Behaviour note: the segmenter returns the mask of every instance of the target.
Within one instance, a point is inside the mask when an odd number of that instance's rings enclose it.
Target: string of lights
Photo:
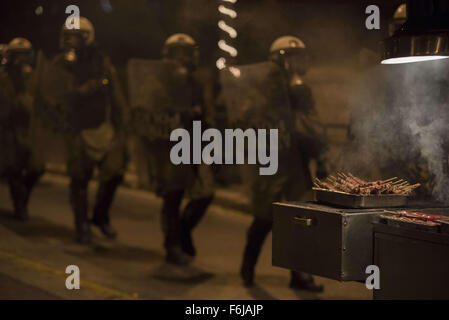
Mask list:
[[[238,51],[233,45],[233,41],[237,38],[238,34],[237,30],[232,26],[232,21],[238,17],[237,11],[233,5],[238,1],[236,0],[222,0],[218,7],[218,10],[220,14],[220,18],[218,22],[218,26],[221,31],[222,37],[218,42],[218,46],[222,55],[216,60],[216,65],[219,70],[227,69],[236,77],[240,77],[240,71],[238,68],[231,66],[228,67],[229,60],[235,59],[238,55]]]

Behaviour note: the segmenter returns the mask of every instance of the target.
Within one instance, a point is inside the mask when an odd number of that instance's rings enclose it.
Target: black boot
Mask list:
[[[254,284],[254,280],[255,268],[263,243],[266,237],[272,228],[272,222],[266,220],[255,218],[253,222],[248,231],[247,238],[247,243],[244,252],[242,264],[240,272],[243,282],[246,287],[250,287]]]
[[[29,199],[34,188],[36,184],[37,184],[41,177],[44,173],[44,169],[34,169],[27,171],[27,172],[24,178],[26,189],[27,189],[26,198],[27,204],[29,201]]]
[[[117,234],[116,230],[113,229],[110,224],[109,211],[117,189],[123,179],[122,175],[114,178],[107,181],[101,182],[98,189],[95,207],[92,221],[93,225],[97,226],[101,231],[107,238],[112,239],[116,238]]]
[[[164,246],[166,250],[166,261],[176,265],[187,265],[191,260],[189,256],[183,252],[181,247],[180,224],[179,210],[184,192],[184,190],[173,190],[166,193],[163,198],[163,204],[161,214],[161,222],[164,235]]]
[[[88,209],[87,190],[88,180],[80,180],[72,178],[70,185],[70,200],[75,220],[76,237],[76,241],[81,244],[88,244],[91,240],[90,228],[88,218]]]
[[[191,261],[192,260],[190,256],[183,252],[183,250],[178,246],[173,246],[175,247],[170,247],[166,249],[166,262],[177,265],[183,266],[188,265]]]
[[[17,177],[18,180],[14,181],[16,191],[15,191],[17,199],[14,202],[15,211],[15,215],[18,220],[25,221],[29,219],[28,210],[28,205],[30,201],[30,197],[34,187],[44,172],[44,171],[33,170],[31,171],[24,171],[22,175]]]
[[[193,241],[191,234],[191,230],[183,226],[182,227],[181,238],[182,244],[182,248],[183,252],[192,257],[196,257],[196,250],[194,246]]]
[[[117,236],[117,232],[113,227],[108,224],[99,224],[94,221],[92,221],[94,226],[98,227],[104,236],[109,239],[115,239]]]
[[[324,288],[323,285],[317,285],[314,280],[313,276],[309,274],[301,272],[292,271],[291,274],[291,278],[290,282],[289,287],[296,290],[302,290],[319,293],[323,292]]]
[[[19,174],[9,176],[8,181],[10,193],[13,202],[14,212],[14,216],[17,220],[24,221],[28,220],[28,198],[27,194],[28,194],[27,188],[22,174],[18,173]]]
[[[205,214],[207,210],[213,199],[213,196],[211,196],[206,198],[196,199],[190,201],[184,210],[181,221],[181,236],[182,248],[184,252],[192,257],[196,256],[196,250],[194,246],[191,233],[201,220]]]
[[[76,242],[78,242],[80,244],[89,244],[91,241],[91,236],[89,223],[86,220],[85,222],[81,222],[76,224]]]
[[[255,263],[249,259],[246,259],[245,256],[240,270],[240,274],[243,281],[244,286],[247,287],[251,287],[254,285],[254,281]],[[246,257],[246,253],[245,251],[245,255]]]

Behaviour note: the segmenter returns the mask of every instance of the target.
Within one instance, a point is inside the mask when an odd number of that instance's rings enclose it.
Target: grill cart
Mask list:
[[[388,198],[385,208],[344,208],[340,205],[331,205],[318,202],[309,203],[299,202],[274,204],[273,247],[273,265],[292,270],[302,271],[340,281],[365,281],[368,276],[365,272],[368,265],[377,265],[380,269],[380,290],[374,290],[374,299],[418,299],[422,298],[449,299],[449,233],[445,217],[449,217],[449,208],[439,208],[434,204],[408,204],[407,212],[427,213],[442,216],[434,223],[425,224],[400,218],[398,213],[403,212],[404,208],[391,208],[388,204]],[[357,199],[354,203],[362,203],[366,200]],[[378,201],[376,206],[383,206],[382,202]]]

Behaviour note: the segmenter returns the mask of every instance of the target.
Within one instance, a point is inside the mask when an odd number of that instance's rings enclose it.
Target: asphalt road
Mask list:
[[[194,239],[197,246],[198,256],[191,266],[184,268],[164,264],[164,253],[162,249],[162,234],[160,228],[160,211],[161,201],[151,193],[134,189],[120,188],[111,212],[113,225],[119,232],[119,237],[114,241],[105,240],[98,231],[94,229],[94,244],[87,246],[81,246],[74,243],[73,220],[68,201],[68,178],[56,175],[46,175],[34,192],[30,205],[30,221],[22,223],[12,219],[11,205],[6,185],[0,185],[0,299],[371,299],[372,293],[359,283],[342,283],[318,277],[316,282],[325,284],[325,292],[319,295],[288,289],[289,271],[271,266],[271,235],[266,241],[256,272],[256,287],[249,289],[243,287],[239,275],[239,270],[246,232],[252,218],[241,212],[213,205],[195,232]],[[76,265],[80,268],[81,290],[67,290],[65,283],[66,277],[65,270],[68,265]],[[90,196],[92,205],[96,186],[93,182],[90,187]]]

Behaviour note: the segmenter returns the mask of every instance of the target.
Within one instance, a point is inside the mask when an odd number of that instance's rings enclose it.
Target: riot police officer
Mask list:
[[[397,7],[393,16],[389,23],[389,36],[391,36],[398,30],[402,27],[402,26],[407,20],[407,5],[404,3]]]
[[[106,237],[112,239],[116,237],[116,232],[112,227],[110,223],[109,211],[116,191],[122,181],[128,158],[125,137],[125,129],[127,113],[126,103],[117,76],[116,71],[109,58],[100,50],[95,42],[95,34],[93,25],[87,18],[79,17],[80,29],[69,29],[64,25],[61,32],[60,45],[62,52],[52,61],[53,67],[64,71],[59,74],[66,74],[68,86],[64,95],[65,99],[59,102],[58,110],[62,110],[65,123],[65,129],[64,133],[67,152],[67,168],[70,179],[70,202],[75,218],[76,240],[81,243],[90,243],[90,222],[101,230]],[[92,177],[95,168],[98,168],[99,185],[93,212],[93,218],[89,221],[88,214],[88,184]]]
[[[32,44],[26,38],[15,38],[8,45],[2,60],[3,65],[0,70],[0,144],[2,148],[0,159],[0,171],[7,179],[14,208],[15,217],[22,220],[28,220],[28,203],[32,189],[38,181],[44,170],[43,165],[36,159],[32,146],[32,141],[34,117],[34,85],[33,74],[34,56]]]
[[[213,175],[210,167],[203,165],[186,165],[176,166],[171,163],[169,155],[171,142],[168,134],[152,141],[146,147],[149,167],[154,176],[150,177],[156,186],[156,193],[163,198],[161,217],[164,236],[164,245],[166,252],[166,262],[178,265],[187,265],[197,253],[192,238],[192,232],[204,215],[213,199],[214,192],[213,187]],[[179,125],[187,130],[191,130],[193,120],[201,120],[205,126],[206,115],[204,97],[204,87],[196,78],[195,73],[198,63],[198,48],[193,38],[186,34],[179,33],[171,36],[166,40],[162,51],[164,63],[176,65],[173,77],[185,79],[183,91],[188,91],[188,101],[184,101],[185,105],[183,110],[178,110],[173,114],[168,110],[159,110],[167,116],[180,119]],[[181,202],[184,197],[191,198],[184,210],[180,212]]]
[[[300,200],[312,186],[309,164],[311,159],[316,159],[318,163],[318,175],[324,175],[324,164],[321,158],[324,145],[319,123],[314,115],[314,105],[310,88],[305,84],[303,79],[308,67],[307,51],[305,45],[298,37],[284,36],[273,42],[270,49],[270,60],[280,69],[283,85],[287,92],[289,104],[288,110],[276,110],[282,115],[276,125],[280,127],[279,158],[279,169],[277,174],[272,176],[263,176],[253,175],[251,201],[255,217],[248,231],[241,269],[241,276],[246,287],[253,285],[255,268],[264,240],[272,228],[272,202],[286,200]],[[323,287],[315,284],[312,276],[301,272],[292,272],[290,287],[300,289],[314,291],[322,291]],[[289,123],[289,119],[296,119],[296,123]]]

